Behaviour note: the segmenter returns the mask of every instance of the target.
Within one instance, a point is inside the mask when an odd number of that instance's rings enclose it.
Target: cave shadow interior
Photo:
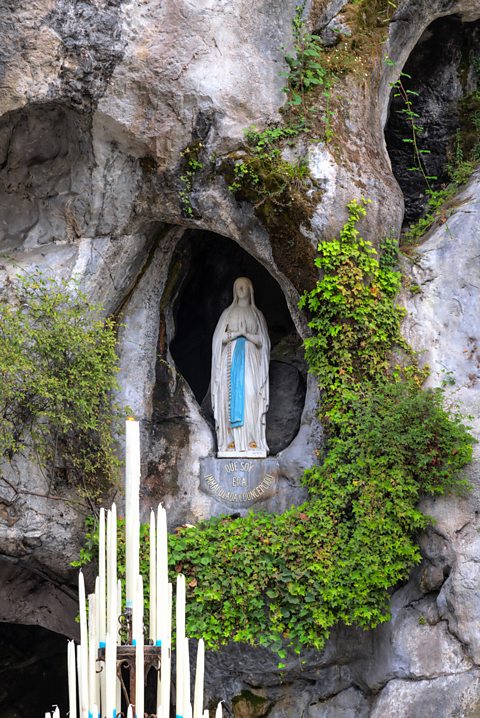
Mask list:
[[[450,15],[436,20],[425,30],[404,65],[401,81],[412,102],[412,109],[416,114],[415,123],[418,127],[417,140],[430,186],[433,190],[439,190],[450,181],[448,166],[459,152],[467,159],[467,155],[478,141],[478,128],[475,124],[475,116],[480,117],[480,100],[478,96],[480,81],[480,20],[465,23],[458,15]],[[389,115],[385,128],[385,141],[392,165],[392,169],[405,197],[405,222],[409,224],[415,221],[422,215],[428,198],[427,185],[420,171],[413,169],[418,163],[413,151],[411,119],[406,111],[405,103],[397,89],[393,87],[390,97]],[[458,146],[458,130],[462,133],[463,148]]]
[[[173,309],[175,333],[170,345],[170,351],[177,367],[188,383],[205,417],[213,428],[213,416],[210,398],[211,347],[213,334],[221,312],[231,303],[233,283],[238,276],[245,276],[252,280],[254,289],[255,303],[265,316],[272,345],[270,367],[270,405],[267,417],[267,441],[272,455],[287,447],[298,432],[305,400],[306,384],[306,371],[301,340],[297,333],[283,293],[278,283],[262,265],[234,241],[209,232],[188,229],[178,244],[172,259],[171,271],[178,273]]]
[[[5,718],[29,718],[42,715],[58,703],[62,715],[66,714],[68,706],[67,675],[67,638],[39,626],[4,623],[0,623],[0,717]]]

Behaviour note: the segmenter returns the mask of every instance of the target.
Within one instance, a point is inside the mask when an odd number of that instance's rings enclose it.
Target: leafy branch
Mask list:
[[[31,275],[17,277],[10,301],[0,300],[0,455],[11,461],[16,454],[33,452],[49,475],[75,482],[81,493],[96,497],[115,477],[119,464],[115,451],[115,423],[119,409],[111,397],[117,386],[116,326],[113,319],[102,317],[101,307],[90,302],[74,281],[65,281],[46,278],[38,271]]]

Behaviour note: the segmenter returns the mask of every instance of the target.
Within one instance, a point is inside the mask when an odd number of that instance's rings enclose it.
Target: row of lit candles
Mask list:
[[[121,684],[117,672],[117,647],[120,643],[119,616],[122,612],[122,587],[117,575],[117,511],[114,503],[110,511],[100,510],[99,525],[99,572],[95,582],[95,592],[86,597],[83,573],[79,573],[80,644],[76,646],[74,641],[69,641],[67,650],[69,710],[70,718],[114,718],[121,710]],[[137,677],[135,688],[134,705],[127,708],[127,718],[143,718],[145,697],[144,674],[144,600],[143,579],[139,572],[140,532],[139,494],[140,482],[140,443],[138,422],[129,419],[126,423],[126,507],[125,516],[126,544],[125,548],[126,608],[131,621],[132,644],[135,648],[135,673]],[[160,505],[156,514],[152,511],[150,517],[149,550],[149,644],[160,648],[161,659],[157,687],[157,718],[169,718],[171,683],[172,585],[168,580],[168,535],[165,509]],[[209,712],[203,709],[203,695],[205,656],[203,639],[199,639],[197,651],[193,707],[191,699],[190,660],[189,640],[185,632],[186,589],[184,576],[178,574],[176,588],[176,701],[176,718],[208,718]],[[97,672],[99,648],[104,656],[103,669]],[[47,713],[44,718],[61,718],[57,707],[53,714]],[[214,718],[222,718],[222,706],[219,702]]]

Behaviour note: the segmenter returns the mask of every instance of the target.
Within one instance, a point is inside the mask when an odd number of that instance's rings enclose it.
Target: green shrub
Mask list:
[[[93,497],[115,477],[118,466],[113,438],[115,413],[110,393],[117,388],[117,357],[115,351],[116,337],[114,320],[102,318],[100,307],[91,303],[74,283],[46,278],[40,272],[31,276],[19,277],[9,301],[0,301],[0,454],[10,460],[19,452],[32,449],[49,475],[55,473],[75,482],[79,487]]]
[[[187,633],[194,637],[202,636],[211,649],[233,640],[271,647],[284,657],[286,645],[322,648],[332,628],[340,622],[369,628],[389,619],[389,600],[392,588],[407,577],[411,569],[421,558],[415,536],[431,521],[417,506],[422,495],[436,495],[466,487],[458,473],[471,457],[472,439],[458,414],[445,409],[441,390],[422,390],[423,373],[399,333],[403,310],[394,304],[401,278],[396,270],[397,246],[393,240],[384,241],[381,255],[358,234],[357,223],[365,214],[365,201],[349,203],[349,218],[337,240],[320,243],[316,264],[322,274],[313,290],[305,295],[301,304],[309,310],[312,335],[305,343],[310,370],[317,376],[322,393],[321,416],[328,433],[322,462],[308,470],[302,478],[310,493],[309,501],[280,515],[253,512],[238,518],[223,516],[178,529],[169,539],[171,578],[183,571],[188,585]],[[403,363],[392,359],[392,350],[403,355]]]

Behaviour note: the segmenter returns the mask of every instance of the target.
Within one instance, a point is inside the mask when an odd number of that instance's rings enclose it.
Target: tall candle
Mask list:
[[[106,522],[108,527],[107,534],[107,630],[115,642],[117,641],[118,623],[117,598],[117,516],[115,503],[114,502],[108,516],[111,520]]]
[[[77,654],[79,675],[79,686],[80,708],[81,718],[88,718],[88,700],[89,696],[88,685],[88,641],[87,626],[86,603],[85,588],[83,572],[79,571],[79,602],[80,624],[80,643]]]
[[[183,714],[184,718],[192,718],[191,696],[190,673],[189,638],[184,638],[183,665]]]
[[[53,718],[60,718],[60,711],[58,706],[56,706],[54,711],[53,714]]]
[[[200,639],[198,643],[197,654],[195,679],[194,700],[194,705],[193,718],[202,718],[203,714],[203,696],[205,657],[204,639]]]
[[[164,637],[163,632],[169,622],[166,618],[167,614],[171,608],[169,608],[168,569],[168,539],[166,515],[165,509],[159,504],[157,511],[157,549],[156,553],[157,565],[157,583],[156,587],[157,593],[157,603],[156,610],[157,630],[156,641],[157,645]]]
[[[98,699],[98,690],[97,686],[98,678],[96,671],[97,645],[96,628],[96,613],[95,594],[89,594],[88,599],[89,612],[88,619],[88,680],[89,702],[89,712],[93,714],[93,705],[97,703]]]
[[[217,706],[215,716],[215,718],[223,718],[222,701],[220,701]]]
[[[172,584],[168,584],[167,598],[168,604],[168,609],[164,617],[165,625],[162,631],[163,638],[161,649],[161,676],[159,676],[159,688],[156,689],[160,695],[161,716],[158,718],[169,718],[170,714],[171,671],[171,630],[172,608]]]
[[[156,596],[157,590],[156,571],[157,567],[156,562],[156,538],[155,515],[151,510],[150,515],[149,546],[149,605],[150,609],[149,614],[149,636],[155,645],[155,642],[157,633],[156,618],[157,599]]]
[[[144,647],[143,624],[143,579],[139,574],[136,600],[136,604],[138,604],[135,642],[136,640],[135,657],[136,682],[135,689],[135,714],[137,718],[143,718],[144,714]]]
[[[106,705],[103,713],[106,718],[115,718],[116,707],[115,703],[116,693],[116,652],[117,648],[115,640],[108,633],[106,634],[105,663],[104,668],[106,676]]]
[[[98,641],[103,644],[105,640],[106,626],[106,548],[105,525],[105,510],[101,507],[99,519],[99,570],[98,577],[99,581],[98,606],[99,623],[98,628]]]
[[[131,705],[128,706],[127,714],[127,718],[133,718],[133,710]]]
[[[177,574],[176,597],[176,711],[179,716],[184,716],[184,664],[185,634],[185,577],[181,574]]]
[[[101,596],[100,582],[100,577],[97,575],[95,585],[96,607],[96,613],[97,617],[96,624],[96,628],[97,648],[105,648],[105,627],[106,617],[105,613],[106,603],[105,591],[103,592],[103,596]],[[96,700],[97,706],[105,706],[105,671],[103,670],[96,674]],[[104,583],[104,590],[105,588],[105,581]]]
[[[87,645],[87,624],[86,603],[85,586],[83,572],[79,571],[78,581],[79,589],[79,606],[80,628],[80,642],[85,645]]]
[[[117,581],[117,612],[120,616],[122,612],[122,584],[120,578]],[[116,686],[116,702],[117,710],[120,711],[121,707],[122,684],[120,679],[117,675]],[[121,645],[121,639],[120,632],[121,631],[117,630],[117,645]]]
[[[76,680],[75,641],[68,641],[67,648],[68,687],[69,703],[69,712],[70,718],[77,718],[77,703]]]
[[[79,644],[77,647],[77,668],[78,674],[79,694],[80,714],[81,718],[88,718],[88,671],[87,652],[87,648],[85,644]]]
[[[128,608],[132,608],[135,595],[137,591],[137,579],[139,572],[139,498],[140,476],[140,446],[139,423],[130,418],[126,423],[126,462],[125,471],[126,481],[125,504],[126,530],[126,602]]]
[[[120,617],[122,613],[122,584],[121,579],[117,579],[117,613]],[[117,624],[117,644],[120,645],[121,643],[121,638],[120,633],[118,629],[118,622]]]
[[[111,549],[112,515],[109,509],[106,514],[106,580],[105,584],[106,588],[106,611],[105,618],[106,632],[111,635],[109,622],[111,609],[110,605],[111,599],[110,590],[111,562],[112,560]]]

